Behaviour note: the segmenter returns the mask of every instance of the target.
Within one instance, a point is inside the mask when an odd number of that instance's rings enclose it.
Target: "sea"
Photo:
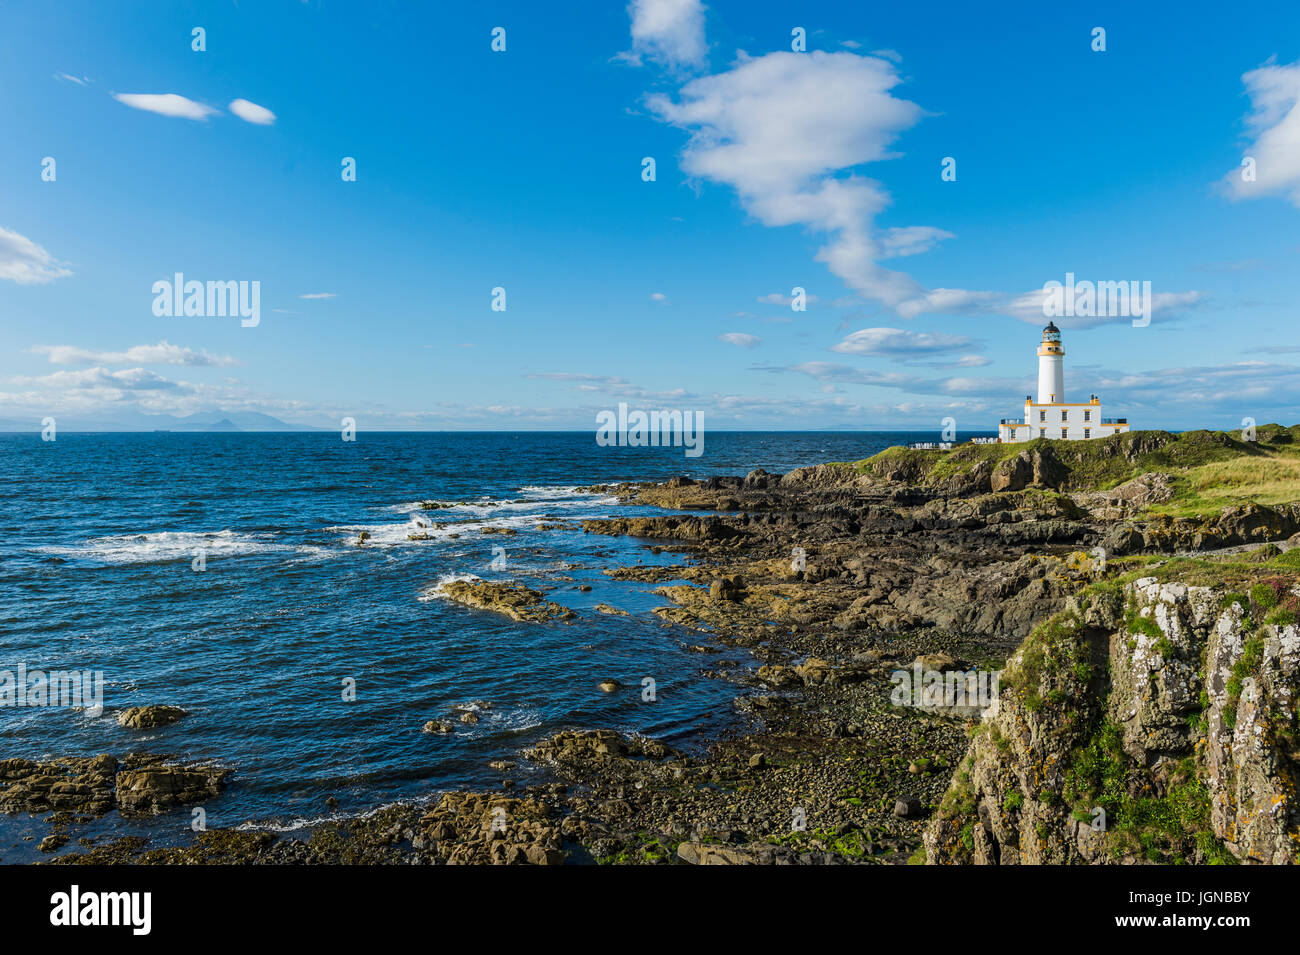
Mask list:
[[[607,727],[658,738],[689,751],[745,725],[735,706],[736,684],[705,673],[721,664],[751,666],[734,651],[716,655],[689,651],[707,637],[667,625],[650,611],[667,603],[650,584],[610,579],[604,568],[683,562],[637,539],[583,534],[581,519],[657,513],[584,488],[608,483],[733,474],[862,459],[892,445],[934,439],[934,432],[708,432],[701,456],[687,458],[682,449],[599,446],[591,432],[361,432],[345,442],[339,433],[60,433],[53,442],[34,434],[0,434],[0,672],[90,671],[103,674],[102,712],[63,706],[0,706],[0,759],[148,752],[234,769],[223,794],[205,804],[206,825],[297,831],[317,821],[462,788],[499,788],[503,775],[525,784],[542,771],[520,759],[521,750],[563,729]],[[447,602],[435,593],[442,581],[472,577],[523,582],[577,612],[572,623],[521,623]],[[163,843],[189,834],[191,811],[182,808],[144,821],[109,815],[85,831],[146,834]],[[29,861],[46,826],[21,816],[0,816],[0,861]],[[122,729],[116,715],[129,706],[178,705],[190,714],[173,725],[149,731]],[[449,736],[421,732],[435,718],[457,721]],[[600,602],[627,610],[626,618],[596,612]],[[614,694],[597,689],[608,678],[623,684]],[[642,699],[645,678],[654,680],[654,700]],[[517,764],[505,773],[488,765],[501,759]]]

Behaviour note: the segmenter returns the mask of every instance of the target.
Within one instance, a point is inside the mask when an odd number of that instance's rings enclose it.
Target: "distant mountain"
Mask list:
[[[100,432],[125,431],[246,432],[289,431],[309,431],[328,430],[311,426],[290,423],[264,413],[249,411],[232,412],[228,411],[197,412],[189,415],[148,414],[133,410],[101,415],[54,415],[58,430],[68,432],[85,431]],[[37,432],[41,431],[41,416],[24,419],[0,416],[0,431]]]

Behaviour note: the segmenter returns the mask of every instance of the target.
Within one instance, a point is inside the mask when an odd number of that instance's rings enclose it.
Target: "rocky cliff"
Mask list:
[[[930,863],[1001,863],[1216,862],[1293,863],[1300,859],[1300,725],[1296,716],[1300,687],[1300,636],[1295,611],[1300,592],[1294,577],[1273,576],[1238,593],[1231,582],[1199,587],[1153,576],[1093,589],[1070,601],[1066,609],[1035,629],[1009,660],[998,699],[972,731],[969,748],[923,838]]]

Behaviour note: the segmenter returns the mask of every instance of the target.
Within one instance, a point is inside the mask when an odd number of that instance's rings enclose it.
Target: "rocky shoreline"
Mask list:
[[[1122,590],[1131,575],[1170,565],[1175,553],[1286,542],[1300,530],[1300,507],[1241,504],[1207,518],[1166,518],[1145,511],[1170,490],[1168,478],[1145,473],[1107,488],[1045,441],[997,461],[885,453],[859,465],[823,465],[776,476],[759,469],[743,477],[600,488],[626,501],[681,513],[583,522],[587,533],[632,536],[683,559],[675,566],[607,568],[609,576],[657,583],[665,604],[653,612],[667,624],[695,631],[712,674],[737,682],[737,707],[754,726],[695,755],[607,730],[568,730],[535,745],[522,756],[546,768],[549,782],[523,787],[506,778],[499,793],[446,792],[426,805],[388,806],[361,818],[319,824],[297,838],[244,829],[200,832],[189,846],[157,847],[135,837],[90,844],[51,860],[60,863],[466,863],[805,864],[1012,861],[1006,821],[982,823],[994,798],[1026,845],[1038,824],[1067,825],[1068,808],[1039,811],[1024,828],[997,752],[976,751],[990,712],[943,697],[898,705],[899,672],[994,674],[1079,594],[1106,581]],[[573,619],[571,612],[525,587],[459,582],[444,586],[452,599],[532,625]],[[1134,470],[1155,441],[1142,431],[1114,443],[1114,456]],[[1288,803],[1268,835],[1269,861],[1281,861],[1296,812]],[[1287,799],[1295,767],[1286,742],[1271,777]],[[953,799],[974,761],[981,764],[982,795]],[[1063,852],[1029,856],[1042,861],[1113,861],[1104,852]],[[1239,847],[1208,824],[1201,857]],[[12,778],[0,774],[0,807],[14,812]],[[1274,595],[1287,606],[1294,598],[1295,570]],[[1085,708],[1098,687],[1083,680],[1073,705]],[[1156,772],[1147,783],[1157,792],[1176,774]],[[1297,675],[1288,670],[1272,683],[1288,693]],[[1141,762],[1150,755],[1134,743],[1128,757]],[[1023,682],[1000,693],[1025,693]],[[1272,563],[1259,570],[1285,577]]]

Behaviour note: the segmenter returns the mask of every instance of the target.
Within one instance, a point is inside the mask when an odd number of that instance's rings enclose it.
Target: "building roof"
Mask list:
[[[1049,323],[1043,330],[1044,334],[1054,333],[1059,334],[1060,331],[1054,323],[1055,322],[1049,321]]]

